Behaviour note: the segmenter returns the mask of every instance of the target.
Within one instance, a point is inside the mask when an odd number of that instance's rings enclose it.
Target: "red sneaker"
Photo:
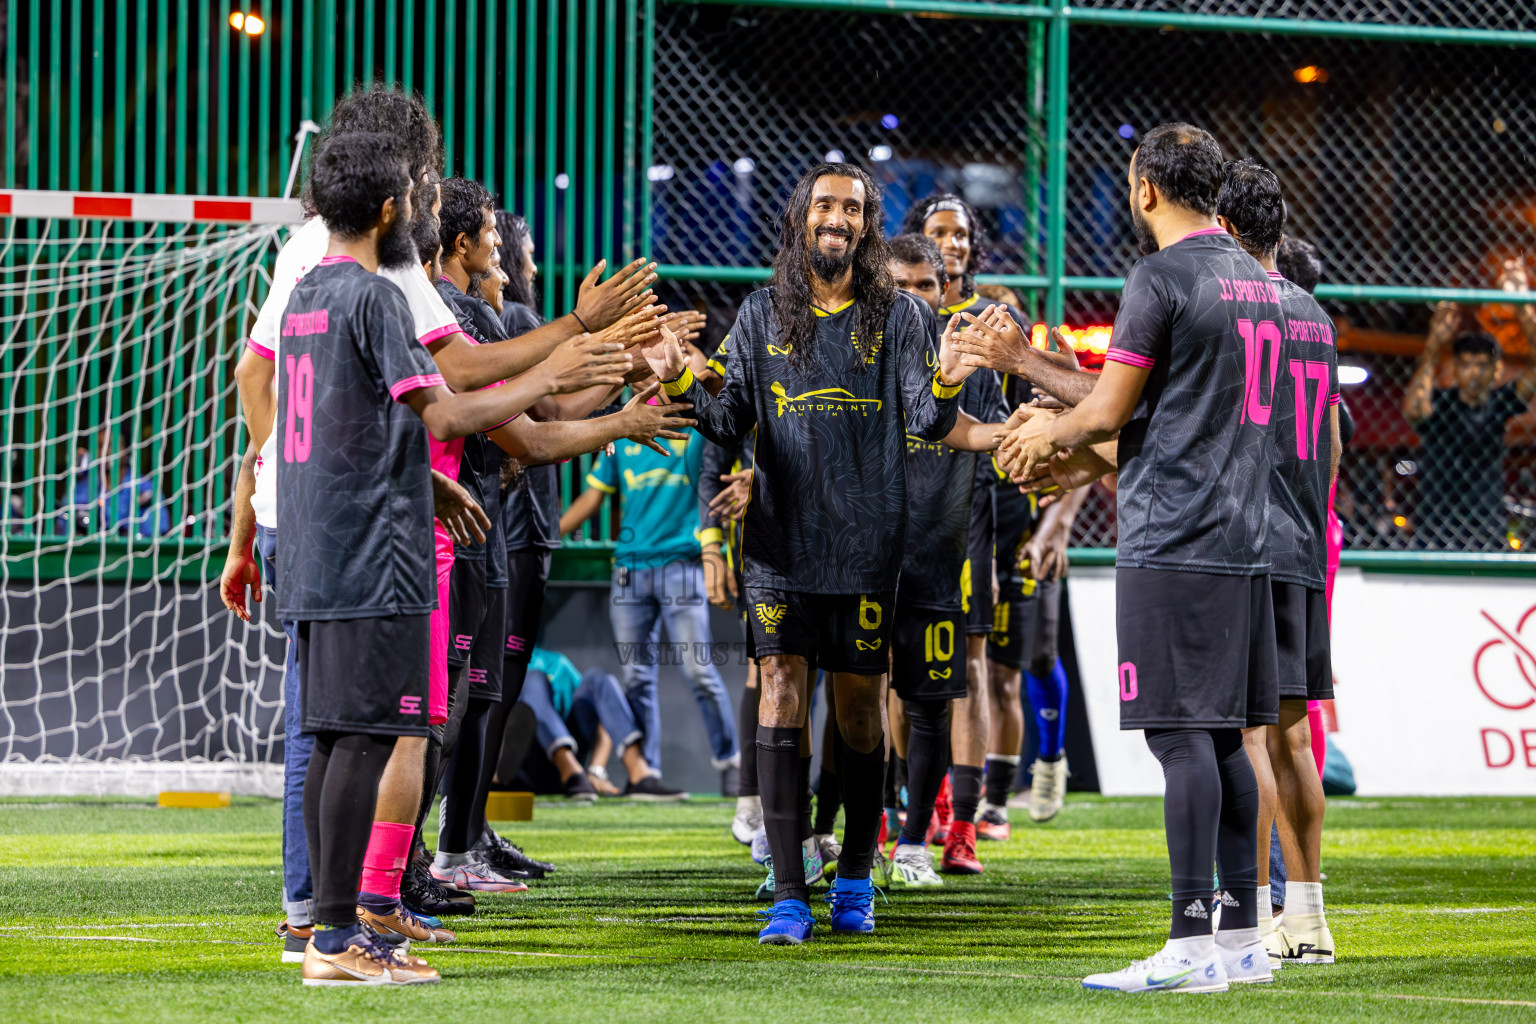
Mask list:
[[[998,811],[989,807],[979,817],[975,825],[978,838],[982,840],[997,841],[1008,841],[1011,835],[1011,826],[1009,821]]]
[[[935,803],[934,815],[937,825],[937,829],[932,831],[928,842],[942,844],[947,843],[950,827],[954,820],[952,797],[952,788],[949,776],[946,773]]]
[[[984,869],[976,855],[976,833],[974,824],[955,820],[951,825],[948,838],[944,847],[941,869],[944,873],[963,874],[981,874]]]

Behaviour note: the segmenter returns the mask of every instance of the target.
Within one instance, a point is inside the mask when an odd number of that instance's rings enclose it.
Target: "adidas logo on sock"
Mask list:
[[[1239,902],[1229,892],[1222,890],[1219,894],[1219,900],[1222,906],[1227,907],[1239,907]]]
[[[1197,900],[1189,903],[1183,911],[1184,916],[1199,919],[1208,919],[1208,914],[1202,901]]]

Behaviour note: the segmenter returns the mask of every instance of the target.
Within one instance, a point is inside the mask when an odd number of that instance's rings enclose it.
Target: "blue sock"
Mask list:
[[[340,927],[329,927],[316,923],[313,935],[313,940],[318,951],[328,955],[333,955],[345,951],[347,947],[360,933],[360,926],[355,922],[351,925]]]
[[[1064,667],[1058,658],[1047,680],[1028,672],[1024,673],[1026,692],[1034,713],[1039,737],[1039,758],[1052,762],[1060,757],[1064,744],[1068,684]]]

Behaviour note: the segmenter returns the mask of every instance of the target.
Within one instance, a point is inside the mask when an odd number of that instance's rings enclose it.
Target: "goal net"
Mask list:
[[[0,191],[0,518],[0,581],[5,597],[0,619],[0,794],[143,795],[169,789],[218,789],[275,795],[281,790],[283,638],[269,607],[246,625],[223,609],[216,590],[230,526],[231,498],[244,439],[232,375],[245,334],[267,289],[272,258],[300,209],[294,200],[81,194]]]

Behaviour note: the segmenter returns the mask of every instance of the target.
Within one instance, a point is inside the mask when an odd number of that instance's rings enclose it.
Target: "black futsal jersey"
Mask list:
[[[978,475],[978,461],[990,462],[991,454],[956,451],[941,441],[929,441],[909,434],[906,439],[908,502],[908,531],[898,591],[899,605],[944,610],[962,608],[962,570],[969,553]],[[982,422],[994,422],[1002,397],[995,372],[979,368],[968,378],[961,400],[961,409]],[[990,504],[988,500],[986,549],[990,554]]]
[[[1034,594],[1035,582],[1026,569],[1025,546],[1032,540],[1042,518],[1037,495],[1021,493],[1018,487],[998,465],[994,454],[987,464],[995,489],[996,519],[995,561],[1002,600],[1021,600]],[[1032,386],[1026,379],[1006,374],[1002,379],[1003,402],[1007,413],[1033,399]]]
[[[479,503],[490,521],[495,523],[499,520],[501,503],[500,480],[504,456],[502,449],[482,432],[465,437],[458,479]],[[503,340],[501,321],[484,301],[463,292],[448,278],[442,276],[436,284],[436,290],[453,313],[464,333],[477,345]],[[487,562],[487,586],[506,587],[506,547],[501,536],[493,539],[488,535],[486,542],[454,542],[454,559]]]
[[[560,516],[559,469],[557,464],[527,466],[503,496],[501,510],[501,524],[507,552],[528,550],[547,551],[561,547],[559,520]],[[508,338],[515,338],[541,326],[542,322],[535,311],[525,305],[510,302],[505,305],[500,317]]]
[[[1258,371],[1278,361],[1284,320],[1277,289],[1261,266],[1223,230],[1210,227],[1141,259],[1127,276],[1106,359],[1151,370],[1137,408],[1119,435],[1117,566],[1236,575],[1261,575],[1270,570],[1267,536],[1273,378]]]
[[[1307,291],[1276,273],[1270,273],[1285,313],[1280,359],[1264,363],[1263,370],[1272,383],[1271,435],[1274,446],[1274,463],[1270,478],[1269,546],[1273,579],[1323,590],[1326,583],[1326,531],[1331,459],[1330,407],[1340,404],[1335,333],[1332,321]]]
[[[815,350],[803,367],[795,365],[781,344],[769,288],[748,295],[731,330],[730,357],[720,395],[712,398],[688,371],[666,390],[693,404],[700,434],[729,449],[757,425],[753,489],[744,524],[744,580],[747,587],[820,594],[865,594],[896,590],[907,533],[906,434],[937,441],[951,431],[958,413],[961,388],[940,386],[935,368],[937,344],[932,317],[915,297],[898,292],[884,324],[864,357],[857,346],[860,306],[853,302],[833,311],[816,310]]]
[[[279,547],[278,615],[294,621],[353,619],[430,613],[436,606],[433,503],[426,428],[403,400],[411,391],[444,383],[428,352],[416,342],[411,313],[401,290],[348,257],[327,257],[295,286],[284,314],[277,394],[279,520],[284,541]]]

